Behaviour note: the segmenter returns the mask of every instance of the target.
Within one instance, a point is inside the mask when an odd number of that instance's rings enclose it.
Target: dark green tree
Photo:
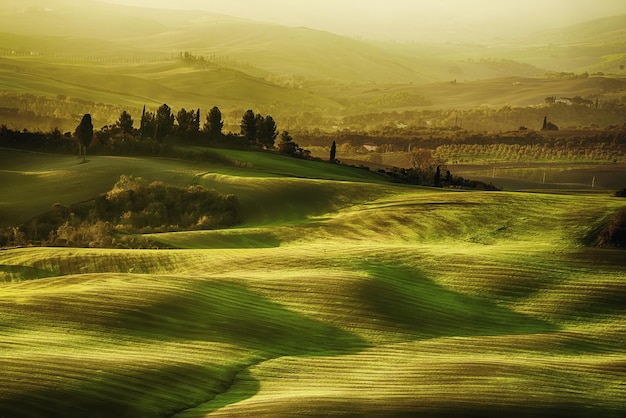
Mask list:
[[[198,133],[200,130],[200,109],[198,108],[194,118],[193,121],[192,128],[193,132]]]
[[[75,135],[78,140],[79,144],[79,157],[82,156],[84,162],[86,157],[86,151],[92,140],[93,136],[93,128],[92,119],[90,114],[84,114],[79,125],[77,126],[75,131]]]
[[[214,106],[207,115],[203,130],[208,134],[209,139],[218,139],[222,137],[222,131],[223,125],[222,114],[220,110],[217,106]]]
[[[140,122],[140,140],[143,141],[144,137],[144,126],[146,110],[145,104],[143,107],[142,114]]]
[[[157,126],[156,117],[154,113],[149,111],[143,112],[142,121],[142,134],[141,136],[143,141],[144,133],[145,133],[149,136],[153,134],[157,131]]]
[[[166,136],[170,134],[173,130],[175,117],[172,113],[171,108],[167,104],[163,104],[157,109],[156,116],[156,121],[155,140],[159,141]]]
[[[272,116],[268,116],[264,117],[260,115],[256,115],[255,120],[256,120],[257,136],[257,142],[266,148],[271,148],[274,146],[275,140],[278,135],[277,127],[275,122]]]
[[[262,142],[260,138],[264,135],[265,123],[265,117],[260,114],[256,114],[255,117],[255,122],[256,132],[255,141],[260,144],[262,144]]]
[[[188,138],[196,135],[198,131],[197,127],[196,118],[196,112],[193,110],[187,111],[183,108],[177,112],[176,117],[177,127],[177,131],[180,136]]]
[[[336,157],[336,143],[337,142],[333,141],[331,146],[330,153],[330,161],[333,162],[335,161]]]
[[[441,171],[440,166],[437,166],[436,171],[434,178],[434,185],[435,187],[439,187],[441,183]]]
[[[257,133],[256,116],[252,110],[247,110],[244,114],[240,125],[241,129],[241,135],[251,143],[256,142]]]
[[[134,122],[131,116],[128,112],[124,110],[120,115],[118,120],[117,122],[117,126],[121,129],[123,133],[128,134],[132,133],[133,129],[133,124]]]

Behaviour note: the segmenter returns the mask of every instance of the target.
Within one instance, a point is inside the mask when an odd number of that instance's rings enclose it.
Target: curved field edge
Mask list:
[[[576,416],[620,416],[626,409],[623,381],[625,374],[625,260],[621,251],[585,247],[580,242],[624,202],[608,196],[459,192],[355,182],[206,173],[181,162],[182,171],[170,170],[167,175],[185,182],[196,177],[199,184],[241,189],[256,216],[239,228],[217,231],[164,234],[160,238],[194,250],[109,250],[58,248],[26,248],[0,252],[0,360],[4,378],[0,394],[0,411],[7,416],[97,416],[99,410],[125,416],[289,415],[297,414],[450,416],[468,411],[476,414],[547,415],[561,410]]]
[[[250,197],[251,207],[243,206],[244,213],[251,216],[253,222],[256,208],[252,199],[260,193],[264,184],[271,188],[270,180],[282,180],[291,181],[312,179],[379,185],[389,184],[383,176],[364,170],[318,161],[308,161],[265,152],[239,151],[211,149],[232,164],[222,164],[163,158],[145,157],[89,156],[86,163],[74,156],[27,152],[1,148],[0,153],[0,222],[17,224],[49,210],[53,204],[58,203],[68,206],[74,203],[90,199],[111,189],[122,175],[142,177],[149,181],[160,181],[166,184],[181,187],[198,184],[216,189],[222,193],[233,193],[245,201],[248,193],[256,191],[256,195]],[[191,147],[199,152],[206,151],[206,147]],[[249,186],[259,181],[258,188]]]

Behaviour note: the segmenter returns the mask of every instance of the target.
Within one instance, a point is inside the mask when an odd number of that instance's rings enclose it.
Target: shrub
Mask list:
[[[601,231],[598,237],[598,244],[605,247],[626,248],[626,208],[622,208],[611,218],[605,227]]]

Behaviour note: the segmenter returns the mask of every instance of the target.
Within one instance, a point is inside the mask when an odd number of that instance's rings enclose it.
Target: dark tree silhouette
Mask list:
[[[544,116],[543,126],[542,127],[542,131],[554,131],[558,130],[558,127],[554,124],[553,123],[548,121],[547,119],[548,118]]]
[[[163,104],[157,109],[156,116],[156,128],[154,138],[158,141],[172,132],[174,125],[175,116],[172,114],[171,109],[167,104]]]
[[[78,140],[79,144],[79,157],[82,156],[84,162],[86,157],[86,151],[92,140],[93,136],[93,128],[92,119],[90,114],[84,114],[79,125],[76,127],[75,134]]]
[[[333,162],[335,161],[336,157],[336,143],[337,142],[333,141],[331,146],[330,153],[330,161]]]
[[[275,122],[273,118],[269,115],[265,117],[260,115],[256,115],[255,119],[257,132],[256,136],[257,138],[257,142],[266,148],[271,148],[274,146],[275,140],[278,135],[277,127]]]
[[[256,121],[255,113],[251,110],[247,110],[244,114],[240,125],[241,129],[241,135],[245,138],[251,143],[256,141],[257,128]]]
[[[208,135],[209,139],[213,140],[218,139],[222,137],[222,131],[223,125],[222,114],[220,110],[217,106],[214,106],[207,115],[205,124],[203,129]]]
[[[434,185],[435,187],[439,187],[441,183],[441,171],[440,166],[437,166],[436,171],[434,178]]]
[[[195,116],[193,120],[193,122],[192,129],[194,133],[196,133],[200,131],[200,108],[198,108]]]
[[[140,128],[141,132],[140,139],[142,142],[144,138],[144,126],[146,110],[145,104],[143,107],[142,114],[140,122]]]
[[[157,125],[156,118],[154,113],[149,111],[145,111],[142,117],[142,132],[141,139],[144,140],[144,132],[147,133],[148,137],[153,134],[157,131]]]
[[[119,120],[118,118],[117,125],[119,126],[123,133],[128,134],[132,133],[133,129],[133,124],[134,122],[131,116],[127,111],[123,111],[120,115]]]
[[[183,108],[179,110],[176,116],[176,120],[178,125],[177,130],[179,135],[186,137],[191,137],[195,135],[198,131],[196,121],[196,112],[193,110],[187,111]]]

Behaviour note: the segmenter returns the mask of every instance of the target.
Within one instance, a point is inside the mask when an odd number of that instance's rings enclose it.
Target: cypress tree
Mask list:
[[[82,154],[83,158],[83,161],[85,161],[87,147],[89,146],[92,140],[93,136],[93,128],[92,119],[90,114],[84,114],[79,125],[76,127],[75,134],[79,142],[79,158]]]

